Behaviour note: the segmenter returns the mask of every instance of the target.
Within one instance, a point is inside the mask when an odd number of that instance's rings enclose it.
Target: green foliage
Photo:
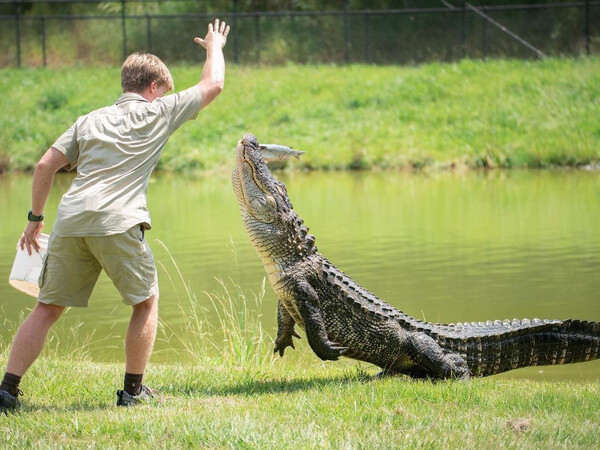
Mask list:
[[[174,134],[163,152],[160,170],[180,172],[218,169],[231,166],[234,145],[245,132],[252,132],[262,141],[288,145],[307,151],[299,165],[311,169],[424,169],[458,167],[487,168],[574,166],[597,164],[600,160],[600,130],[596,119],[600,114],[600,58],[550,59],[536,62],[503,60],[486,62],[466,60],[453,64],[430,64],[414,67],[349,65],[341,67],[288,65],[281,67],[257,68],[229,66],[225,90],[217,100]],[[99,68],[3,70],[0,83],[4,89],[3,109],[11,112],[0,117],[0,127],[6,131],[0,139],[6,152],[2,164],[13,170],[30,170],[45,150],[80,115],[115,101],[120,92],[118,67]],[[200,76],[200,66],[174,66],[172,70],[178,90],[194,84]]]
[[[45,111],[52,112],[57,110],[65,106],[67,102],[68,98],[67,94],[63,91],[52,91],[42,96],[39,101],[38,105],[41,109]]]

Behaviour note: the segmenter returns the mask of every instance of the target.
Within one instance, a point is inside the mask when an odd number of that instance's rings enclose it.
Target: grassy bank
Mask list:
[[[153,448],[200,447],[236,448],[494,448],[597,448],[600,443],[598,412],[600,408],[600,382],[586,384],[544,383],[487,379],[468,382],[419,382],[396,378],[370,381],[363,370],[332,364],[303,367],[277,364],[270,368],[232,367],[199,360],[196,366],[152,366],[147,373],[147,381],[160,391],[159,399],[151,405],[125,410],[114,407],[122,373],[122,366],[76,361],[43,359],[37,362],[24,383],[24,407],[19,414],[0,418],[0,444],[2,448],[47,447]]]
[[[226,89],[216,103],[201,113],[195,123],[187,124],[173,136],[165,150],[160,168],[169,171],[215,170],[231,164],[233,147],[244,132],[252,132],[263,142],[286,144],[308,151],[300,165],[308,168],[327,169],[487,167],[526,167],[577,166],[598,163],[600,159],[600,58],[550,59],[542,61],[465,61],[455,64],[430,64],[418,67],[330,66],[294,66],[268,68],[228,67]],[[120,93],[119,68],[2,69],[3,114],[0,118],[0,166],[6,170],[30,170],[43,152],[81,114],[113,102]],[[172,67],[177,89],[194,83],[199,77],[199,67]]]

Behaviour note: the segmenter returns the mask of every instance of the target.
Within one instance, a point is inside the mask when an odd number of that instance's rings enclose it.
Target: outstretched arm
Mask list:
[[[208,32],[204,39],[197,37],[193,40],[198,44],[205,48],[207,52],[206,61],[202,73],[201,79],[198,84],[200,87],[202,95],[202,100],[201,109],[205,107],[217,97],[223,89],[225,76],[225,63],[222,49],[226,43],[230,28],[224,21],[220,23],[219,19],[215,19],[214,26],[212,23],[208,25]]]
[[[42,215],[44,211],[45,205],[51,189],[54,176],[59,169],[69,164],[69,160],[65,155],[55,148],[51,147],[42,157],[36,166],[33,177],[32,194],[32,213],[38,216]],[[28,253],[31,254],[32,250],[39,251],[39,245],[37,238],[43,228],[43,222],[29,222],[22,236],[20,243],[21,249],[27,248]]]

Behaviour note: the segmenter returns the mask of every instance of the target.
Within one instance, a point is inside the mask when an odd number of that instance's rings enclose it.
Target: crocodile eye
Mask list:
[[[268,195],[267,197],[266,195],[266,203],[270,209],[271,209],[275,210],[277,207],[277,203],[273,196]]]
[[[277,185],[276,186],[277,191],[281,194],[279,195],[286,196],[286,192],[285,191],[281,186]]]
[[[251,198],[253,199],[250,202],[250,212],[253,216],[262,221],[269,223],[274,221],[276,214],[277,208],[277,204],[274,198],[269,195]]]

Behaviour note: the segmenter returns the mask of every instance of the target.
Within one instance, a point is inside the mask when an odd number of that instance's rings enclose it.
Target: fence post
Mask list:
[[[152,45],[151,24],[151,16],[147,14],[146,15],[146,26],[147,44],[147,48],[149,53],[152,53]]]
[[[260,23],[260,16],[257,12],[254,17],[254,23],[255,41],[256,53],[255,57],[257,66],[258,65],[260,65],[261,47]]]
[[[365,35],[364,56],[365,63],[371,63],[371,32],[370,17],[369,10],[366,10],[364,19],[365,31],[364,30]]]
[[[350,59],[350,49],[351,43],[350,45],[349,15],[350,1],[346,0],[345,3],[344,21],[343,19],[344,25],[344,32],[345,50],[344,55],[345,63],[349,65]]]
[[[239,60],[238,47],[238,36],[239,38],[238,31],[238,0],[233,0],[233,18],[232,16],[233,21],[232,25],[234,32],[234,40],[233,44],[234,48],[234,64],[238,64]]]
[[[590,54],[590,0],[586,0],[585,3],[585,24],[586,46],[586,53],[588,57]]]
[[[17,62],[17,67],[21,67],[21,37],[20,16],[20,12],[21,14],[19,0],[16,0],[15,2],[16,24],[15,22],[16,28],[16,42],[17,46],[16,50]]]
[[[482,20],[483,25],[482,32],[482,60],[487,61],[487,31],[488,24],[484,17]],[[479,7],[482,9],[485,7]]]
[[[461,1],[461,44],[462,58],[467,58],[466,35],[466,13],[467,9],[465,0]]]
[[[42,47],[43,64],[44,68],[47,64],[46,47],[46,20],[45,16],[41,16],[41,25],[42,29],[41,33]]]
[[[123,59],[124,61],[127,57],[127,44],[126,21],[126,0],[121,0],[121,10],[122,40]]]

